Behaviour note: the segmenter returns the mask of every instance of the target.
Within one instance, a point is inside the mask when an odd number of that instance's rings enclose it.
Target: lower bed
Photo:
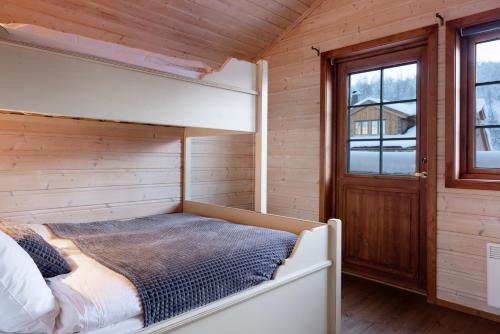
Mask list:
[[[340,248],[341,222],[332,218],[327,224],[265,214],[189,201],[183,201],[183,211],[202,216],[223,219],[239,225],[247,225],[294,233],[298,240],[290,255],[274,272],[272,279],[205,305],[144,328],[141,298],[138,291],[129,279],[99,263],[82,252],[71,240],[60,238],[44,225],[38,225],[34,228],[52,244],[64,250],[73,270],[70,274],[50,279],[50,286],[63,305],[57,333],[69,332],[116,333],[149,333],[192,334],[198,333],[239,334],[282,332],[293,334],[312,333],[340,333]]]
[[[72,273],[51,279],[50,285],[62,307],[57,329],[62,333],[91,331],[124,321],[128,321],[127,331],[137,330],[137,317],[141,315],[140,324],[148,326],[197,308],[270,280],[277,267],[290,255],[298,237],[293,233],[231,223],[223,220],[203,217],[191,214],[165,214],[131,220],[78,224],[49,224],[50,230],[40,226],[49,242],[63,250],[74,267]]]

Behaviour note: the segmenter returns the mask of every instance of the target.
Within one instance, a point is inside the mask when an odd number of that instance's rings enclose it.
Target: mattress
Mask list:
[[[249,229],[249,227],[193,215],[168,215],[169,220],[167,226],[164,215],[152,216],[143,219],[148,228],[135,218],[132,223],[125,221],[120,222],[120,228],[116,230],[114,223],[75,224],[58,226],[55,230],[59,237],[53,232],[55,226],[38,225],[33,227],[48,243],[60,249],[71,267],[71,272],[48,279],[48,283],[61,308],[57,319],[55,333],[131,333],[143,328],[147,314],[158,316],[160,307],[174,316],[269,280],[275,270],[290,253],[295,245],[296,235],[290,233],[259,228]],[[130,265],[133,276],[107,260],[115,260],[119,263],[127,263],[134,251],[143,252],[160,260],[156,265],[159,269],[150,274],[144,262],[136,261]],[[142,286],[136,282],[135,275],[148,273],[146,282],[161,283],[161,292],[153,291],[154,303],[144,303],[144,292],[137,289]],[[96,252],[87,250],[81,240],[95,242],[108,258],[100,259]],[[74,241],[59,230],[76,229]],[[160,238],[151,244],[151,238],[168,234],[168,238]],[[130,249],[131,243],[140,246]],[[86,229],[90,235],[85,239]],[[183,251],[172,252],[167,249]],[[140,259],[140,252],[135,256]],[[107,232],[104,227],[112,229]]]
[[[71,267],[71,273],[54,277],[47,281],[60,305],[61,311],[56,324],[56,334],[82,332],[92,332],[92,334],[124,333],[131,333],[143,327],[141,302],[137,291],[130,281],[120,274],[109,269],[81,252],[71,240],[58,238],[47,226],[37,225],[32,227],[49,243],[62,250]]]
[[[297,239],[297,235],[289,232],[233,223],[221,219],[204,217],[188,213],[171,213],[155,215],[123,221],[108,221],[74,224],[48,224],[49,228],[60,237],[72,240],[83,252],[108,268],[125,276],[137,289],[140,296],[145,326],[166,320],[271,280],[276,269],[291,254]]]

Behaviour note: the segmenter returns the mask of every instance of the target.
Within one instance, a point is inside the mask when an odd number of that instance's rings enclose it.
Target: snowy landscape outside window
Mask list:
[[[473,120],[474,124],[474,167],[479,168],[500,168],[500,38],[492,40],[482,41],[474,45],[475,57],[475,69],[474,90],[475,116]]]

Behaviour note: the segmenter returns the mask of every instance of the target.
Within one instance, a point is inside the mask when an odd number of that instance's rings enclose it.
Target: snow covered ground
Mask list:
[[[500,151],[477,151],[476,156],[476,166],[480,168],[500,168]]]
[[[415,166],[416,160],[416,155],[415,151],[408,151],[406,152],[383,152],[383,174],[412,174],[416,172]],[[352,151],[350,155],[350,172],[357,173],[379,173],[379,152],[367,151]]]
[[[416,172],[416,156],[414,151],[408,151],[404,152],[383,152],[383,174],[412,174]],[[379,152],[373,151],[352,151],[350,157],[350,172],[357,173],[379,173]],[[476,165],[480,168],[500,168],[500,151],[478,151],[476,158]]]

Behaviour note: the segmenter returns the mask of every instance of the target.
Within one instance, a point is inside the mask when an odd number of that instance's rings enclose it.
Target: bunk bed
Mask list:
[[[273,215],[266,213],[267,127],[267,63],[261,60],[248,80],[256,88],[238,87],[224,81],[224,71],[212,80],[210,75],[202,80],[193,79],[109,60],[2,39],[0,43],[1,62],[0,73],[9,80],[0,80],[0,108],[3,113],[38,115],[49,117],[86,119],[104,121],[175,126],[183,128],[183,185],[182,212],[212,218],[222,219],[233,223],[290,232],[297,235],[297,241],[290,256],[276,270],[271,280],[166,320],[141,329],[136,333],[169,333],[182,334],[205,333],[340,333],[340,249],[341,222],[332,218],[327,224]],[[255,134],[255,212],[191,201],[191,142],[193,137],[242,134]],[[139,81],[142,87],[140,93],[135,87]]]

